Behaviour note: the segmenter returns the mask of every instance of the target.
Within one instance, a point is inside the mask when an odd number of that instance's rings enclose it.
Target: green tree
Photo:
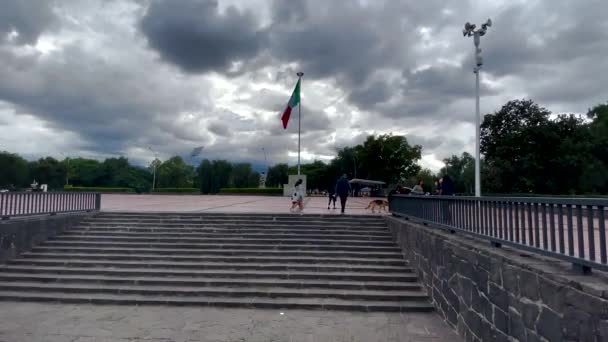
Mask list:
[[[192,180],[193,169],[191,165],[186,164],[180,156],[175,156],[162,163],[160,167],[157,170],[157,180],[159,188],[167,187],[178,188],[193,187],[193,178]]]
[[[244,188],[249,186],[250,176],[253,173],[251,164],[247,163],[234,163],[232,166],[230,179],[232,187],[240,188]]]
[[[277,164],[273,166],[268,169],[266,184],[269,187],[277,187],[282,186],[288,182],[288,172],[289,168],[288,165],[283,163],[284,164]]]
[[[461,156],[454,155],[449,158],[444,159],[445,167],[441,169],[440,176],[448,174],[454,183],[455,193],[465,193],[470,194],[474,193],[475,162],[473,156],[466,152],[463,152]]]
[[[590,109],[587,114],[588,118],[592,120],[589,125],[589,129],[591,137],[591,152],[593,160],[586,165],[581,180],[581,184],[586,192],[597,193],[608,193],[608,102],[596,106]]]
[[[421,157],[421,146],[417,145],[411,146],[404,136],[395,136],[388,134],[389,135],[369,136],[363,144],[354,148],[357,158],[358,178],[364,178],[383,181],[389,184],[393,184],[403,182],[420,171],[420,167],[417,163]]]
[[[0,188],[5,189],[17,189],[28,186],[30,179],[27,161],[18,155],[7,152],[0,152]]]
[[[248,179],[248,183],[247,187],[251,188],[255,188],[259,187],[260,183],[260,173],[254,171],[250,173]]]
[[[36,180],[40,184],[47,184],[50,190],[61,189],[65,183],[66,169],[66,165],[51,157],[46,157],[29,163],[30,177]]]
[[[212,184],[211,193],[218,193],[221,188],[226,188],[230,187],[230,181],[232,169],[232,164],[225,160],[214,160],[212,163]]]
[[[100,186],[100,185],[104,176],[103,170],[99,161],[93,159],[79,158],[70,159],[70,184],[77,186]]]
[[[203,159],[198,167],[197,172],[200,184],[201,193],[208,194],[212,192],[215,187],[213,184],[214,179],[213,178],[213,168],[212,163],[207,159]]]
[[[590,172],[587,165],[593,165],[593,140],[587,123],[575,115],[560,115],[552,119],[549,111],[530,100],[514,100],[507,103],[498,111],[485,117],[481,127],[481,150],[485,157],[485,165],[482,169],[484,173],[482,178],[484,191],[503,193],[570,194],[584,192],[580,179]]]

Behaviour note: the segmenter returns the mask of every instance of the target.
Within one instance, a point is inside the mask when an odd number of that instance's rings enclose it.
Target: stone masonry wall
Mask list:
[[[29,250],[33,247],[62,232],[76,225],[85,218],[94,214],[92,213],[78,213],[74,214],[64,214],[52,216],[47,215],[41,216],[26,217],[0,221],[0,264],[4,263],[14,258],[21,253]]]
[[[606,274],[595,271],[591,276],[578,275],[573,272],[570,264],[553,259],[508,248],[497,248],[490,246],[489,242],[414,223],[395,217],[387,217],[386,219],[393,236],[425,286],[438,312],[458,333],[466,341],[608,341],[608,278]]]

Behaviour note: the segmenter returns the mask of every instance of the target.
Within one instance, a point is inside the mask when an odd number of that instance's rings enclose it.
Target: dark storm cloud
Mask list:
[[[147,39],[150,47],[158,51],[163,58],[188,72],[227,71],[234,63],[247,60],[256,56],[264,44],[265,34],[257,29],[257,20],[251,12],[239,10],[231,6],[226,9],[224,13],[220,13],[217,0],[185,0],[177,2],[166,0],[152,1],[146,13],[140,23],[140,27]]]
[[[14,0],[0,0],[0,43],[6,40],[8,34],[14,31],[18,34],[13,41],[18,44],[34,44],[43,32],[53,26],[56,22],[57,18],[53,10],[54,1]]]
[[[114,64],[86,53],[80,47],[72,45],[64,48],[58,55],[44,56],[33,54],[24,56],[6,48],[0,50],[0,99],[12,104],[22,112],[31,113],[52,128],[74,132],[90,144],[95,151],[107,151],[110,144],[113,151],[131,145],[141,137],[156,131],[160,127],[178,139],[188,136],[188,124],[181,127],[175,127],[167,116],[182,110],[199,109],[201,105],[200,99],[194,99],[188,95],[189,87],[178,83],[167,83],[159,73],[147,73],[145,68],[135,68],[127,64]]]

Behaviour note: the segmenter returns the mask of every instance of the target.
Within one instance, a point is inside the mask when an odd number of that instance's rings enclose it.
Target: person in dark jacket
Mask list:
[[[441,186],[441,190],[440,194],[444,196],[453,196],[454,194],[454,185],[452,180],[450,176],[448,175],[444,175],[442,179]]]
[[[340,197],[341,207],[341,213],[345,213],[345,207],[348,196],[351,190],[351,187],[346,174],[345,174],[336,182],[335,193]]]

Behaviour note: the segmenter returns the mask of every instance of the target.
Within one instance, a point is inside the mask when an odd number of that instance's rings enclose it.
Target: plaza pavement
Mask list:
[[[288,197],[276,196],[249,196],[227,195],[145,195],[103,194],[101,201],[101,211],[108,211],[166,212],[191,212],[195,213],[214,212],[247,213],[290,213],[291,202]],[[337,210],[327,210],[328,197],[305,197],[305,205],[304,214],[340,214],[340,207],[339,198],[336,204]],[[365,209],[371,199],[366,197],[350,197],[347,202],[346,209],[346,214],[353,215],[373,214],[370,210]]]

